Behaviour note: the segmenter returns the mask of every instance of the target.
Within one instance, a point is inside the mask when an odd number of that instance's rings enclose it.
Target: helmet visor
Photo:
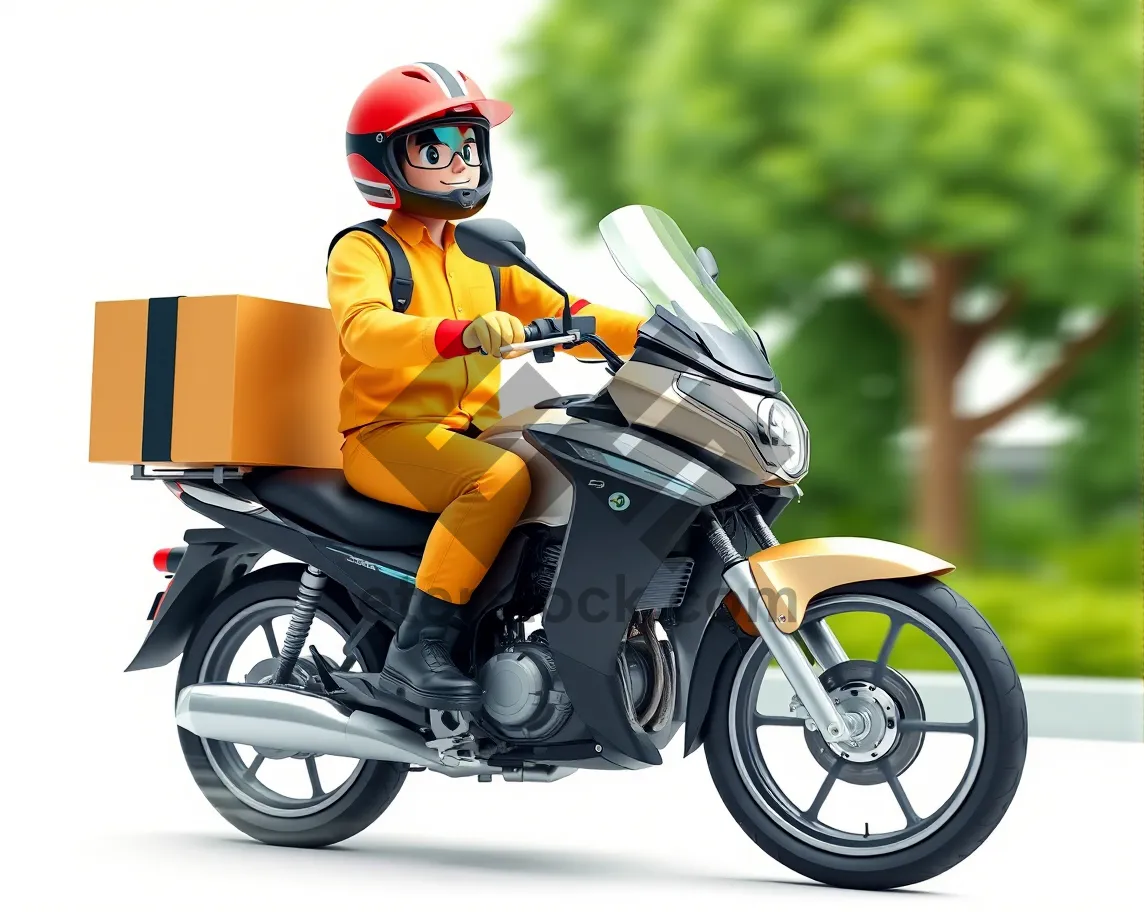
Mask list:
[[[483,159],[482,151],[486,146],[485,137],[480,134],[485,130],[482,125],[474,123],[439,124],[412,130],[402,138],[402,154],[409,165],[415,168],[429,170],[438,170],[447,168],[452,164],[454,157],[459,157],[464,164],[470,166],[481,166]]]

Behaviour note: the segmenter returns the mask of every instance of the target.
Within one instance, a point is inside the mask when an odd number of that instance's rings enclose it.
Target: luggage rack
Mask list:
[[[220,484],[227,481],[240,479],[251,470],[247,467],[217,465],[212,467],[160,468],[137,464],[132,467],[132,480],[161,480],[180,481],[205,480]]]

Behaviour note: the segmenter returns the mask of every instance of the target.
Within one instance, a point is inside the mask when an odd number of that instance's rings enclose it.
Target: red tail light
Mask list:
[[[162,549],[156,552],[153,559],[153,564],[156,569],[165,573],[174,573],[177,569],[180,562],[187,548],[181,546]]]

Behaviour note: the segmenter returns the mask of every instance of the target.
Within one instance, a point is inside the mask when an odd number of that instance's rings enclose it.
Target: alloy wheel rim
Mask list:
[[[256,811],[275,817],[296,818],[318,813],[340,799],[360,777],[367,761],[359,760],[349,774],[330,790],[323,781],[318,761],[321,755],[284,756],[278,751],[255,752],[254,760],[246,762],[235,744],[203,738],[201,742],[209,764],[227,789],[244,804]],[[267,651],[276,659],[279,646],[272,624],[275,618],[287,617],[293,612],[294,600],[286,598],[261,600],[241,610],[215,635],[206,652],[197,677],[197,683],[226,682],[233,671],[234,658],[246,642],[258,632],[265,636]],[[297,798],[284,794],[262,781],[258,776],[267,762],[281,764],[304,763],[311,793],[310,797]],[[340,637],[343,647],[350,635],[338,621],[320,609],[314,615],[314,626],[324,625]],[[353,662],[342,667],[361,666],[360,650],[354,650]],[[253,667],[266,665],[264,658]]]
[[[934,812],[923,818],[915,812],[887,757],[874,758],[870,768],[880,770],[906,822],[906,828],[873,836],[842,830],[822,823],[818,818],[825,801],[849,760],[836,755],[813,801],[804,811],[778,785],[761,747],[758,730],[765,725],[804,725],[797,717],[761,716],[757,711],[760,688],[771,657],[763,641],[758,638],[740,663],[732,689],[727,719],[735,768],[754,803],[776,824],[803,843],[838,855],[867,856],[887,854],[908,848],[936,833],[961,808],[977,780],[985,747],[985,711],[980,689],[962,653],[938,624],[903,603],[873,595],[843,595],[813,605],[804,621],[804,625],[836,615],[858,611],[889,616],[890,630],[880,652],[878,664],[889,671],[888,657],[904,625],[916,627],[938,644],[955,665],[968,691],[972,713],[969,722],[952,723],[905,717],[896,720],[899,734],[912,731],[966,734],[974,740],[970,760],[952,793]]]

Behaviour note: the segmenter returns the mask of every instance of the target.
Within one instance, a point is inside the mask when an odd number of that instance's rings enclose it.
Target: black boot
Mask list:
[[[483,692],[478,683],[462,674],[453,663],[447,643],[450,620],[461,609],[457,606],[416,589],[406,615],[392,640],[381,676],[401,697],[416,705],[434,709],[477,710],[483,703]]]
[[[445,634],[445,641],[451,656],[461,637],[465,630],[466,623],[461,610],[456,610],[458,606],[454,606],[454,610],[452,616],[449,620]]]

